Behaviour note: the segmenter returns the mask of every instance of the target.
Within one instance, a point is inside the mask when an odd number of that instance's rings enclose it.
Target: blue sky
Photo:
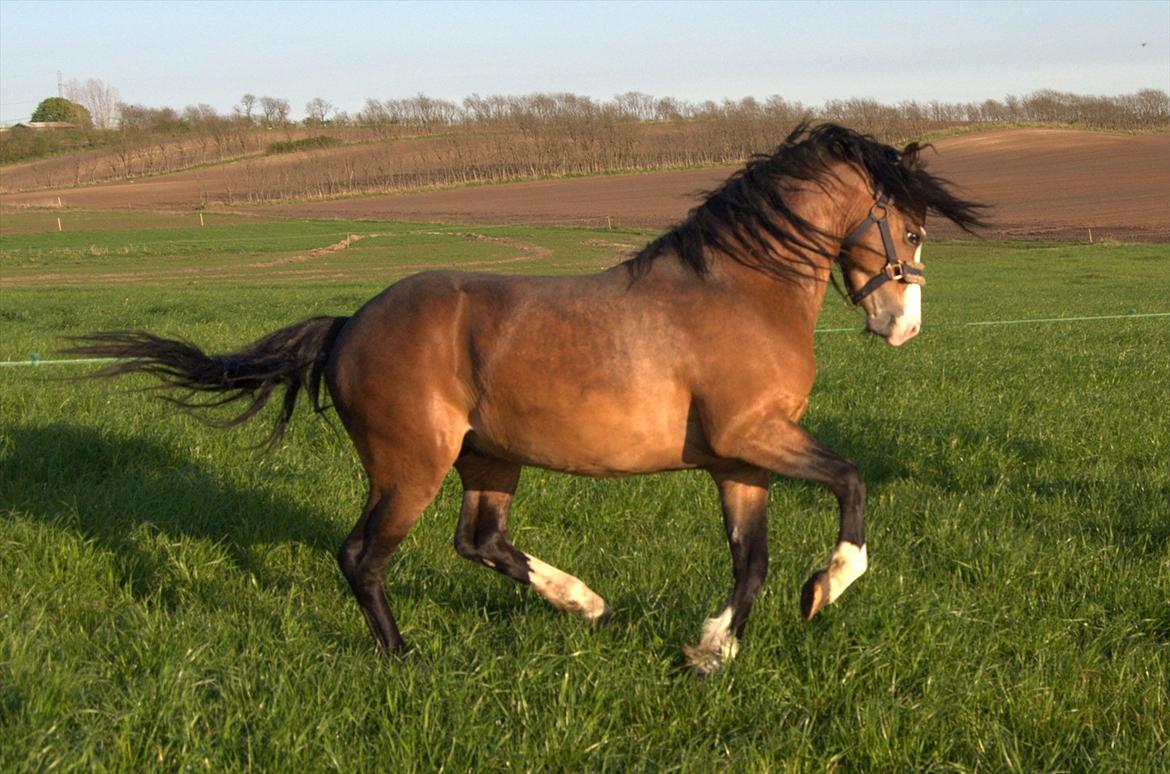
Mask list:
[[[288,99],[298,117],[308,99],[319,96],[352,113],[369,97],[392,98],[420,93],[457,100],[469,95],[567,91],[602,99],[632,90],[695,101],[776,94],[814,106],[833,98],[870,97],[886,102],[915,100],[972,101],[1048,88],[1089,94],[1120,94],[1147,88],[1170,90],[1170,1],[1102,2],[448,2],[69,2],[0,0],[0,122],[26,119],[41,98],[56,95],[58,69],[64,80],[98,78],[116,88],[123,102],[179,108],[205,102],[226,113],[245,92]]]

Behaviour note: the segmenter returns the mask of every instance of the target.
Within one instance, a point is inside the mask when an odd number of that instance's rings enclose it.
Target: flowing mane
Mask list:
[[[797,215],[786,202],[783,181],[818,181],[833,174],[829,166],[839,161],[857,166],[904,211],[935,212],[969,232],[975,227],[986,225],[981,216],[987,205],[961,198],[952,191],[950,182],[928,173],[917,157],[925,146],[913,142],[901,151],[872,137],[830,122],[813,127],[803,122],[794,129],[772,155],[754,155],[742,170],[737,171],[678,223],[649,244],[625,264],[634,280],[645,274],[660,255],[673,254],[699,277],[707,275],[712,252],[785,280],[809,275],[805,268],[815,264],[815,255],[835,259],[822,245],[824,240],[843,236],[827,232]],[[780,256],[767,246],[774,241],[784,246],[792,256]]]

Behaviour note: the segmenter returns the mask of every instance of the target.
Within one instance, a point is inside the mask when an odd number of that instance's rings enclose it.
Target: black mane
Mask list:
[[[969,232],[974,227],[986,225],[981,216],[987,205],[960,198],[950,188],[950,182],[932,175],[919,164],[918,153],[925,147],[913,142],[901,151],[872,137],[829,122],[814,127],[801,122],[772,155],[757,155],[713,192],[684,219],[645,247],[626,264],[633,279],[643,275],[658,256],[672,253],[698,276],[706,276],[712,251],[783,279],[809,275],[804,268],[814,264],[814,255],[835,259],[823,246],[824,242],[844,235],[829,233],[793,213],[784,199],[783,180],[818,181],[831,174],[830,166],[836,162],[848,162],[867,172],[875,187],[887,193],[901,211],[923,213],[934,211]],[[779,259],[768,246],[774,240],[800,259]]]

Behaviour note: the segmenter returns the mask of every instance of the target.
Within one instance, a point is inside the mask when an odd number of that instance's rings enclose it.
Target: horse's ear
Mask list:
[[[902,167],[908,171],[912,172],[918,169],[920,152],[924,148],[916,142],[912,142],[905,146],[900,156],[900,163]]]

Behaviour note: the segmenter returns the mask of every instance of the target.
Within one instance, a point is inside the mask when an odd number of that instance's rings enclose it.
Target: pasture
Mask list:
[[[869,572],[810,624],[798,616],[799,586],[833,546],[837,522],[834,498],[811,485],[776,479],[770,492],[770,571],[735,662],[714,678],[700,681],[684,668],[681,650],[725,601],[732,575],[713,484],[697,472],[599,482],[528,469],[511,517],[515,544],[589,582],[614,607],[613,621],[596,630],[556,611],[532,592],[458,557],[451,546],[460,490],[453,477],[401,547],[387,574],[387,590],[411,650],[402,658],[380,660],[332,555],[359,512],[365,491],[356,457],[336,422],[299,413],[279,450],[263,458],[249,449],[268,432],[265,418],[232,433],[210,427],[135,389],[150,382],[78,383],[79,365],[0,368],[0,770],[80,769],[621,770],[1164,770],[1170,766],[1170,321],[1166,299],[1170,262],[1166,244],[928,243],[923,334],[900,350],[851,332],[862,320],[829,292],[816,341],[820,373],[804,425],[858,465],[868,483]],[[519,272],[583,272],[606,266],[650,235],[620,231],[336,221],[260,222],[238,218],[182,229],[163,219],[79,232],[47,232],[6,212],[0,243],[0,361],[48,360],[64,335],[100,329],[143,328],[223,350],[311,314],[348,314],[390,281],[430,265]]]

